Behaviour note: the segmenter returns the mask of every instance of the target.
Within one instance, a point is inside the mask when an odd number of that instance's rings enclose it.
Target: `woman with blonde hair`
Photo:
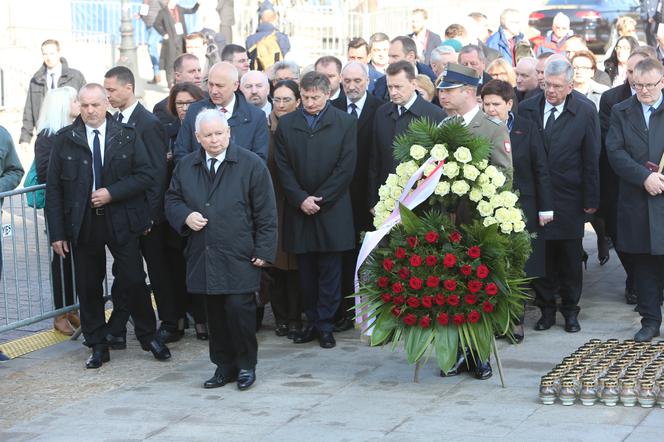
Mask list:
[[[46,183],[49,159],[51,151],[54,145],[56,133],[61,129],[71,124],[80,113],[80,108],[77,96],[77,92],[73,87],[66,86],[48,91],[42,104],[37,124],[38,135],[35,144],[35,162],[38,184]],[[54,308],[57,310],[74,304],[74,296],[72,270],[72,265],[69,255],[63,259],[54,254],[51,263]],[[54,328],[61,333],[71,336],[80,325],[80,320],[77,312],[74,311],[57,316],[54,320]]]
[[[514,69],[506,59],[502,58],[497,58],[488,65],[486,69],[488,74],[494,79],[500,80],[509,83],[512,87],[516,87],[516,74]]]
[[[431,102],[436,95],[436,91],[433,83],[427,75],[419,74],[416,79],[417,84],[416,89],[420,94],[425,101]]]

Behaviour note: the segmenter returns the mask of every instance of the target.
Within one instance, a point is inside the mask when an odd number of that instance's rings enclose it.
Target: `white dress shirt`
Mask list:
[[[418,96],[416,92],[414,92],[412,97],[411,98],[406,104],[398,106],[398,110],[400,110],[401,106],[403,108],[403,112],[399,112],[399,116],[400,115],[404,112],[410,109],[410,108],[414,103],[416,101],[417,97]]]
[[[58,88],[58,81],[62,74],[62,64],[59,64],[58,66],[52,69],[47,69],[46,74],[46,81],[47,89],[51,90],[52,79],[55,88]]]
[[[641,104],[642,110],[646,125],[649,129],[649,121],[651,113],[651,108],[656,109],[659,107],[664,99],[664,94],[660,94],[660,99],[659,97],[658,101],[651,105],[646,105],[642,103]]]
[[[236,99],[234,94],[233,93],[233,97],[229,104],[225,106],[217,105],[217,109],[219,109],[226,118],[227,120],[230,119],[233,114],[234,108],[236,103]],[[225,114],[222,110],[222,107],[226,109],[227,112]]]
[[[210,167],[210,161],[213,157],[214,158],[218,161],[215,163],[215,173],[218,172],[219,167],[224,160],[226,155],[227,149],[224,149],[220,154],[216,156],[213,156],[209,155],[206,151],[206,167],[209,171]]]
[[[464,119],[464,122],[467,127],[480,110],[479,105],[475,106],[475,107],[461,117]]]
[[[105,119],[101,126],[97,128],[93,128],[85,124],[87,140],[92,155],[93,161],[91,165],[93,174],[92,187],[93,192],[96,190],[94,176],[94,139],[95,135],[94,131],[97,130],[99,131],[100,151],[101,155],[102,167],[104,163],[105,145],[105,141],[106,121]]]
[[[122,123],[128,123],[129,120],[134,111],[137,106],[139,100],[135,100],[132,104],[123,110],[122,111],[118,110],[123,116]]]
[[[564,101],[558,105],[554,106],[547,101],[545,101],[544,111],[543,116],[543,120],[544,128],[546,128],[546,123],[549,117],[551,110],[551,109],[555,107],[556,111],[554,115],[554,120],[558,120],[557,119],[562,113],[564,109]]]
[[[362,112],[362,111],[367,99],[367,93],[365,90],[365,93],[358,101],[354,103],[347,97],[347,114],[351,114],[352,111],[351,104],[353,104],[356,106],[356,110],[358,117],[358,119]]]

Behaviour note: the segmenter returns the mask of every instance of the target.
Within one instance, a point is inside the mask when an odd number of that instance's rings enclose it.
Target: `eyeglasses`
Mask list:
[[[631,86],[633,86],[635,90],[641,90],[645,88],[646,90],[650,91],[654,90],[656,86],[660,83],[662,79],[660,78],[661,79],[654,83],[635,83]]]
[[[180,102],[176,101],[175,104],[176,108],[184,109],[188,108],[191,104],[195,102],[196,101],[192,101]]]
[[[286,104],[290,103],[295,100],[294,99],[290,97],[287,97],[283,98],[273,98],[273,103],[276,104]]]
[[[593,70],[593,67],[591,66],[573,66],[574,71],[575,70],[588,71]]]

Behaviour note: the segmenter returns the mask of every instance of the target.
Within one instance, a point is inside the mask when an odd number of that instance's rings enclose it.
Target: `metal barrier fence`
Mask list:
[[[53,267],[57,273],[51,272],[53,255],[48,236],[43,210],[28,206],[28,197],[35,199],[36,192],[45,189],[46,185],[39,185],[0,193],[2,204],[2,225],[0,243],[2,263],[0,267],[0,288],[2,292],[0,298],[0,334],[21,328],[29,332],[40,330],[50,326],[40,322],[60,315],[78,308],[76,290],[71,278],[76,273],[70,259],[64,260],[56,255],[57,261]],[[104,287],[106,295],[109,293],[107,280]],[[59,295],[59,299],[54,299],[54,288]],[[61,307],[56,309],[56,301]]]

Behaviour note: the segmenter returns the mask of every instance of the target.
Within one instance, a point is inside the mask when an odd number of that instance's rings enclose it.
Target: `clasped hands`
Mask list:
[[[309,196],[301,203],[300,208],[306,215],[311,215],[315,214],[320,210],[320,206],[316,203],[324,199],[321,197]]]
[[[662,194],[664,191],[664,177],[661,173],[653,172],[646,179],[643,184],[646,191],[652,196],[656,196]]]

